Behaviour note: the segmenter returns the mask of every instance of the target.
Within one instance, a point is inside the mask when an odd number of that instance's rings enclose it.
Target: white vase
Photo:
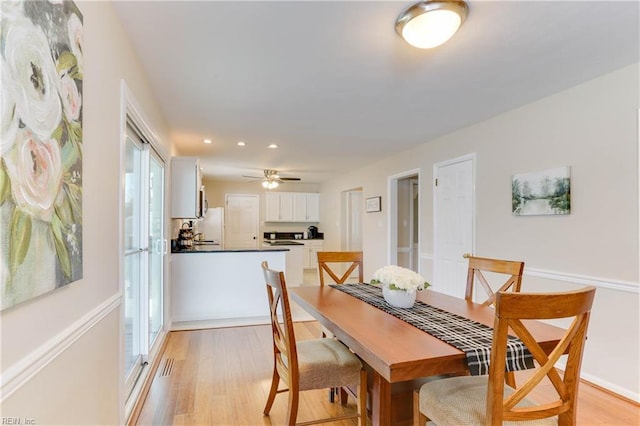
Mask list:
[[[395,307],[402,308],[409,308],[413,306],[415,302],[416,298],[416,292],[408,292],[404,290],[389,289],[386,285],[382,285],[382,291],[384,299],[391,305]]]

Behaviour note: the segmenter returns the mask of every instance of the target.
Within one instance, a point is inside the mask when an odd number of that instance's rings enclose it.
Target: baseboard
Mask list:
[[[227,318],[189,321],[174,321],[171,326],[171,331],[179,331],[203,329],[214,328],[220,328],[259,325],[270,324],[270,318],[267,316],[259,316],[261,317]]]
[[[0,378],[0,402],[4,401],[60,355],[121,304],[121,293],[117,293],[106,300],[62,331],[3,372]]]
[[[154,379],[159,365],[169,340],[169,333],[165,332],[163,335],[163,339],[151,364],[148,373],[144,378],[144,381],[139,392],[128,419],[126,423],[128,426],[132,426],[136,425],[145,401]]]
[[[583,383],[596,388],[601,391],[609,394],[615,397],[623,399],[629,402],[640,406],[640,394],[634,393],[628,389],[623,388],[594,376],[581,372],[580,376]]]

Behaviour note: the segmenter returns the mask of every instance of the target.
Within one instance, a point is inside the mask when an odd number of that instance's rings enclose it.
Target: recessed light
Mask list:
[[[268,148],[273,149],[279,148],[278,147],[278,145],[276,144],[270,144],[268,147]]]
[[[204,138],[203,143],[207,144],[211,144],[212,142],[212,140],[210,139],[205,139]]]
[[[237,146],[241,146],[242,147],[246,146],[246,143],[242,141],[238,141],[240,142],[237,142]]]

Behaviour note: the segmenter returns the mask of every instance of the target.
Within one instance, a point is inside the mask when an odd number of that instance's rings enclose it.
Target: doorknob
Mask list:
[[[464,253],[462,257],[465,258],[473,257],[472,256],[472,254],[470,253]]]

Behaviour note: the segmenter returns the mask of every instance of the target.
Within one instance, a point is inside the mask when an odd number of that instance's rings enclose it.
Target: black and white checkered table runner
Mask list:
[[[397,308],[390,305],[383,298],[381,288],[366,284],[344,284],[342,285],[331,285],[331,287],[344,292],[359,299],[424,331],[464,352],[466,356],[471,375],[486,375],[489,371],[489,363],[493,332],[492,328],[477,322],[432,306],[418,300],[412,308]],[[519,339],[509,336],[507,351],[506,371],[514,371],[534,368],[533,358],[526,347]]]

